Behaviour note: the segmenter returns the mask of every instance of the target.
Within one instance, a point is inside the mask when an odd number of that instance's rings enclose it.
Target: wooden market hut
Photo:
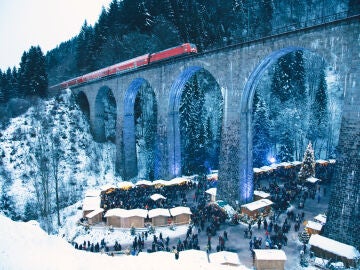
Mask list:
[[[170,215],[169,209],[160,208],[156,208],[156,209],[149,210],[148,215],[149,219],[151,219],[151,222],[152,226],[164,226],[168,225],[169,221]]]
[[[216,200],[216,198],[217,188],[210,188],[208,189],[204,192],[210,195],[210,202],[215,202]]]
[[[271,195],[270,193],[267,193],[263,191],[255,190],[254,193],[254,199],[255,201],[263,199],[268,199],[272,196]]]
[[[107,220],[107,225],[110,226],[124,228],[129,228],[133,227],[138,228],[143,228],[144,226],[144,221],[148,214],[148,211],[143,209],[133,209],[129,210],[117,208],[112,209],[108,210],[105,216]]]
[[[271,269],[274,270],[284,270],[285,268],[285,263],[287,259],[285,252],[283,250],[273,249],[254,249],[255,255],[255,260],[254,264],[256,269],[259,270]]]
[[[224,251],[219,251],[221,252],[217,252],[211,253],[209,255],[209,259],[210,263],[214,263],[231,266],[237,266],[241,265],[238,255],[234,252]]]
[[[185,207],[179,206],[180,207],[176,207],[169,209],[172,218],[172,222],[177,225],[183,224],[187,224],[189,223],[191,218],[191,214],[192,214],[189,207]]]
[[[271,200],[267,199],[261,199],[247,204],[241,205],[241,208],[242,214],[245,214],[254,219],[261,215],[265,216],[268,215],[271,209],[271,205],[274,203]]]
[[[317,234],[315,234],[310,236],[309,243],[311,247],[310,249],[316,257],[327,259],[331,259],[343,262],[347,268],[352,267],[356,268],[360,266],[359,264],[360,260],[360,254],[358,250],[354,247],[334,240]]]
[[[95,197],[85,197],[83,201],[82,212],[83,210],[83,216],[85,219],[86,215],[87,215],[95,210],[99,209],[100,207],[101,200],[99,196]]]
[[[103,208],[99,208],[95,210],[86,215],[87,220],[88,218],[88,223],[89,225],[93,225],[101,222],[102,220],[102,215],[104,211],[104,209]]]
[[[307,223],[305,227],[305,230],[310,234],[308,235],[319,234],[321,232],[323,225],[320,223],[313,221],[309,221],[311,220],[307,221]]]

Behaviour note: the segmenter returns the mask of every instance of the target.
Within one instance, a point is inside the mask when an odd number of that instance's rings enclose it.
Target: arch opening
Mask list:
[[[97,95],[95,102],[95,111],[96,109],[95,120],[94,133],[96,134],[95,139],[101,142],[109,141],[115,144],[116,136],[116,131],[117,109],[116,101],[112,91],[110,88],[103,86],[105,87],[100,88]]]
[[[178,176],[182,174],[188,175],[195,174],[204,174],[209,172],[214,169],[218,169],[223,111],[223,100],[220,88],[213,76],[207,71],[200,67],[190,67],[183,72],[172,86],[170,98],[170,131],[169,138],[172,142],[173,149],[170,149],[170,167],[172,176]]]
[[[155,93],[148,82],[142,78],[138,78],[132,82],[125,96],[124,135],[128,144],[125,148],[126,149],[125,154],[133,155],[132,161],[133,173],[128,177],[136,177],[139,179],[147,179],[151,181],[155,179],[156,149],[157,114],[157,103]]]
[[[76,95],[75,100],[79,107],[82,112],[83,112],[85,116],[89,121],[90,117],[90,107],[89,102],[87,98],[87,97],[83,91],[81,91]]]
[[[289,47],[272,53],[266,58],[262,62],[252,74],[245,88],[242,103],[242,113],[247,112],[247,123],[246,132],[248,152],[247,162],[247,170],[251,176],[241,180],[240,189],[240,198],[248,196],[241,187],[245,182],[249,186],[260,186],[258,177],[252,177],[253,167],[259,167],[283,162],[302,161],[305,150],[309,142],[312,143],[316,159],[329,159],[336,158],[336,147],[338,143],[343,101],[343,93],[337,81],[337,75],[327,61],[319,55],[307,49],[298,47]],[[297,180],[297,172],[293,171],[286,180],[293,179],[295,184]],[[326,172],[322,177],[329,181],[332,175]]]

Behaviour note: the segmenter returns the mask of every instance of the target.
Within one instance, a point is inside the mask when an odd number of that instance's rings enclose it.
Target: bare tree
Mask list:
[[[59,167],[61,159],[62,154],[61,156],[60,139],[58,133],[54,132],[51,137],[50,148],[50,161],[51,171],[53,176],[55,187],[56,204],[57,222],[58,226],[61,226],[60,217],[60,210],[59,189]]]

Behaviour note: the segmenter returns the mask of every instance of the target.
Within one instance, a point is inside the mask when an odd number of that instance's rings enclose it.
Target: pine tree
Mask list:
[[[268,110],[267,106],[264,100],[255,93],[254,98],[254,102],[253,125],[253,165],[256,167],[260,167],[268,164],[267,158],[269,154],[271,149],[271,145],[270,130],[271,127]]]
[[[307,147],[306,152],[305,150],[304,156],[300,170],[298,176],[300,181],[302,182],[306,181],[307,178],[311,177],[315,177],[315,164],[314,150],[313,150],[311,142],[310,142]]]
[[[293,139],[289,130],[286,130],[285,132],[281,134],[280,141],[280,149],[278,155],[278,159],[283,162],[289,162],[293,161],[294,157],[294,143]]]

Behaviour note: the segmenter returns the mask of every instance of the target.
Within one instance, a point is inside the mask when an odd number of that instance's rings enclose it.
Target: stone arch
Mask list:
[[[108,140],[115,142],[116,136],[116,132],[117,108],[116,100],[113,92],[108,86],[102,86],[98,91],[95,100],[95,107],[94,105],[95,113],[95,119],[93,129],[94,139],[100,142],[104,142]]]
[[[88,119],[90,119],[90,106],[89,101],[86,95],[83,91],[78,92],[75,97],[76,102],[79,106],[80,109],[84,114],[87,118]]]
[[[269,68],[276,63],[278,59],[292,52],[301,50],[310,52],[320,56],[326,63],[331,65],[331,62],[328,62],[324,59],[322,55],[317,52],[307,48],[292,46],[290,47],[286,47],[275,51],[266,56],[250,75],[243,92],[241,99],[240,109],[241,117],[244,122],[241,124],[240,135],[243,141],[242,146],[244,147],[246,159],[242,167],[243,174],[240,175],[239,190],[239,199],[241,203],[252,201],[253,191],[254,193],[253,172],[253,167],[252,140],[253,136],[252,131],[253,98],[259,82],[266,71]]]
[[[125,171],[125,175],[127,179],[130,179],[137,176],[139,172],[138,159],[136,140],[136,134],[137,134],[135,121],[136,116],[135,113],[136,99],[142,88],[150,89],[151,93],[149,94],[153,95],[154,100],[153,106],[155,106],[155,131],[156,133],[157,119],[157,103],[155,93],[151,87],[148,81],[142,78],[137,78],[132,81],[125,94],[124,101],[124,111],[123,134],[124,143]],[[150,166],[153,168],[145,168],[151,171],[154,171],[154,166]],[[155,155],[156,149],[153,149],[153,153]],[[157,148],[156,140],[154,147]],[[158,158],[154,156],[153,159]],[[156,161],[153,163],[156,164]],[[153,178],[152,176],[149,178]]]
[[[220,93],[221,98],[223,98],[220,89],[220,87],[213,75],[207,70],[202,67],[198,66],[190,66],[183,71],[176,79],[172,85],[170,91],[169,99],[168,136],[168,143],[169,147],[168,151],[169,161],[169,171],[170,177],[174,177],[182,175],[182,162],[181,145],[180,122],[180,108],[181,102],[185,87],[189,80],[196,74],[200,72],[204,72],[208,78],[218,86]]]

